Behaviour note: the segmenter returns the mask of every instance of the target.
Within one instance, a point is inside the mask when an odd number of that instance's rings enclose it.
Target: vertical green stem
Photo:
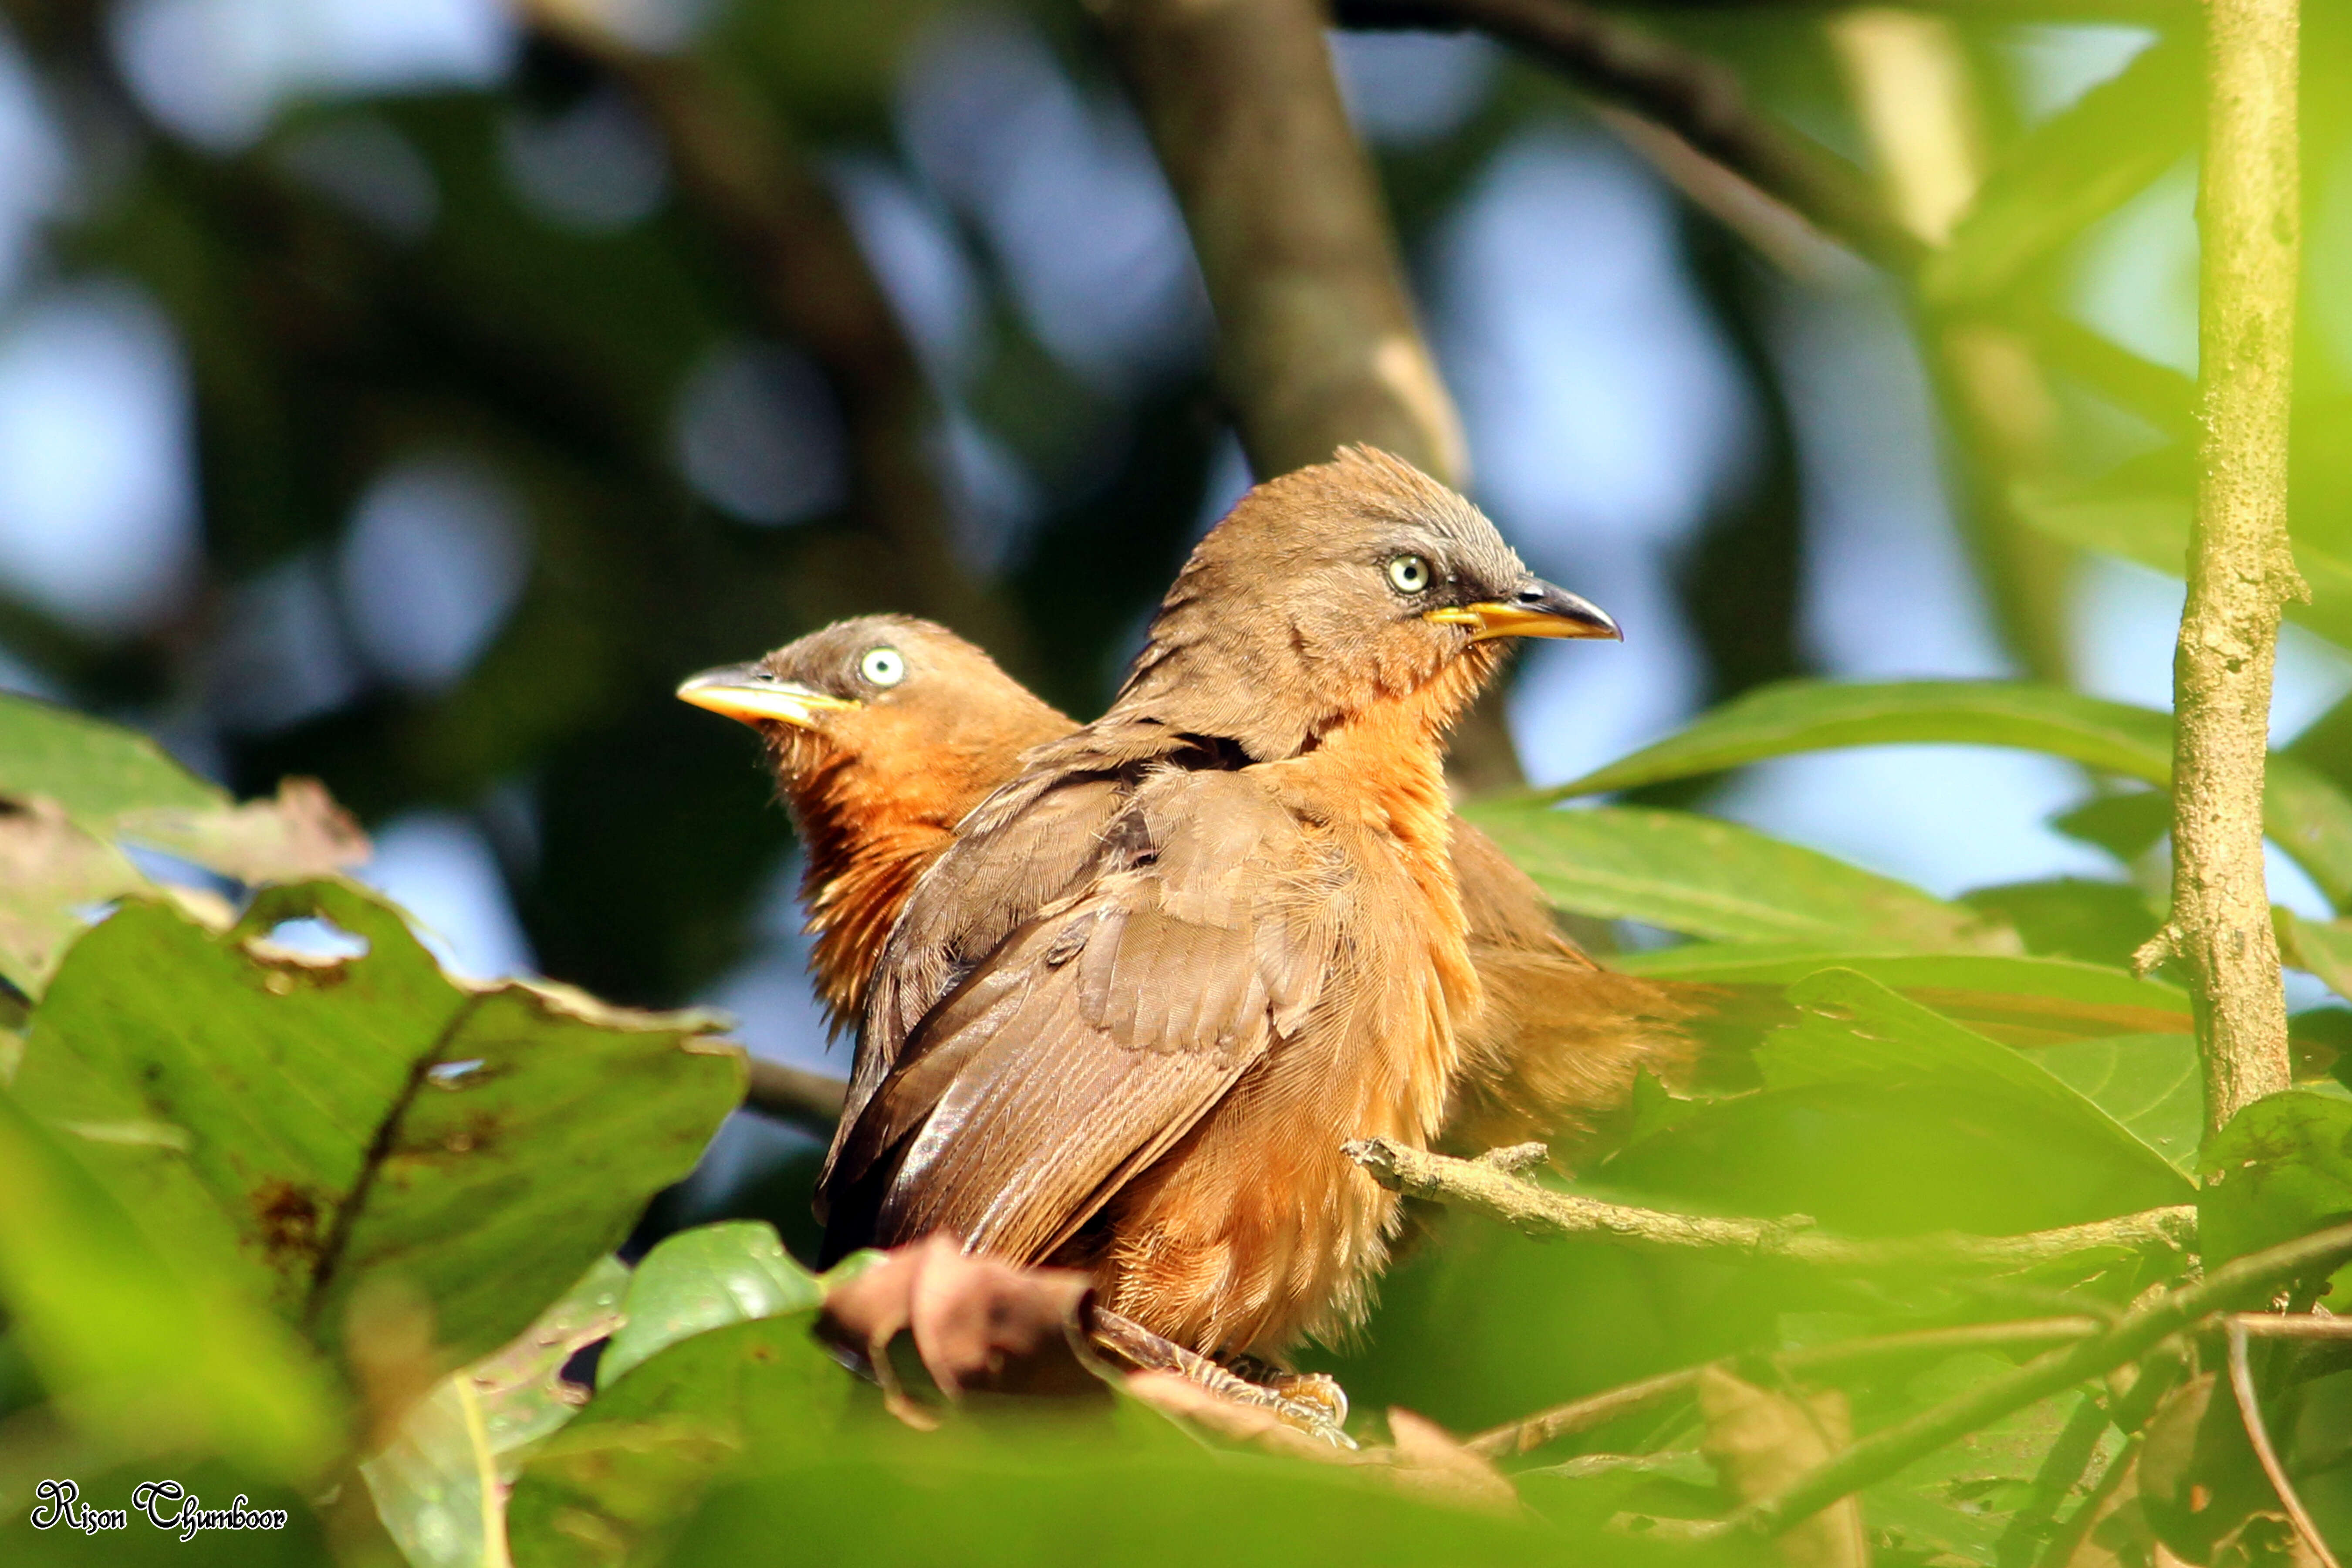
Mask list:
[[[2298,0],[2209,0],[2209,118],[2200,195],[2200,480],[2175,671],[2174,908],[2167,927],[2141,955],[2143,965],[2178,955],[2191,970],[2205,1068],[2207,1129],[2217,1130],[2243,1105],[2290,1084],[2284,996],[2263,876],[2262,809],[2276,638],[2284,601],[2305,593],[2294,563],[2287,526],[2289,418],[2300,237],[2297,132]]]

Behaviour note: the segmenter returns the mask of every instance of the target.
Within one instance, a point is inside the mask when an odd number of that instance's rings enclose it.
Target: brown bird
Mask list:
[[[1024,752],[1079,727],[1004,673],[985,653],[935,623],[895,615],[839,621],[754,661],[702,671],[677,689],[681,700],[751,725],[764,737],[769,763],[807,855],[802,889],[816,986],[835,1028],[856,1025],[883,942],[921,872],[951,843],[954,826],[989,794],[1018,774]],[[1563,1160],[1577,1158],[1626,1109],[1633,1075],[1643,1066],[1680,1088],[1700,1049],[1696,1029],[1717,1024],[1735,991],[1639,979],[1602,969],[1558,932],[1543,893],[1477,827],[1454,817],[1450,845],[1483,1005],[1456,1032],[1462,1061],[1439,1145],[1465,1153],[1540,1138]]]
[[[1208,1353],[1278,1355],[1303,1335],[1330,1336],[1360,1321],[1397,1221],[1398,1201],[1344,1158],[1342,1142],[1375,1134],[1425,1147],[1436,1133],[1460,1073],[1459,1029],[1482,1003],[1454,866],[1441,750],[1444,731],[1496,667],[1505,637],[1615,637],[1616,626],[1590,604],[1533,577],[1475,507],[1398,459],[1361,448],[1256,487],[1198,546],[1166,599],[1122,689],[1103,719],[1030,752],[1024,773],[975,809],[908,898],[875,972],[845,1113],[820,1183],[829,1258],[947,1231],[977,1254],[1090,1268],[1109,1309],[1174,1342]]]
[[[965,815],[1018,772],[1024,751],[1074,731],[1076,723],[1032,695],[977,647],[934,623],[902,616],[871,616],[838,622],[751,662],[705,670],[678,687],[679,699],[757,728],[807,859],[801,888],[817,992],[835,1030],[855,1026],[885,940],[921,873],[947,848]]]

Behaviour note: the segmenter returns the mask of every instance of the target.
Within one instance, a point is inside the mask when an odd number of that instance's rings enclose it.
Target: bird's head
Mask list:
[[[1455,492],[1387,453],[1361,447],[1257,486],[1200,542],[1164,603],[1117,707],[1187,731],[1230,737],[1262,762],[1297,754],[1327,730],[1386,700],[1413,701],[1438,726],[1450,721],[1499,663],[1502,639],[1518,637],[1618,638],[1615,621],[1586,600],[1534,576],[1479,510]]]
[[[1071,723],[1010,678],[983,651],[934,623],[900,616],[871,616],[838,622],[750,662],[707,670],[684,681],[677,694],[682,700],[751,725],[764,735],[781,793],[808,832],[818,816],[850,810],[874,814],[889,826],[908,819],[953,825],[979,799],[1015,771],[1021,752],[1067,731]]]

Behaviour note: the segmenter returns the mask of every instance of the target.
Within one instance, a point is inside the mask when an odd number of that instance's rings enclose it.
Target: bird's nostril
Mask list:
[[[1521,604],[1529,605],[1538,605],[1543,603],[1546,597],[1545,590],[1535,586],[1525,586],[1517,591],[1517,597]]]

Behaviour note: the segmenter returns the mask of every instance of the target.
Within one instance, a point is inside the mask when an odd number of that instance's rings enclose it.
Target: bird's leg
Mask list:
[[[1278,1385],[1254,1381],[1156,1333],[1120,1314],[1097,1307],[1092,1310],[1089,1337],[1096,1348],[1136,1370],[1172,1373],[1222,1398],[1247,1406],[1266,1410],[1284,1423],[1339,1447],[1352,1448],[1357,1445],[1340,1428],[1348,1405],[1336,1383],[1317,1373],[1307,1379],[1292,1373],[1277,1373],[1290,1383]]]

